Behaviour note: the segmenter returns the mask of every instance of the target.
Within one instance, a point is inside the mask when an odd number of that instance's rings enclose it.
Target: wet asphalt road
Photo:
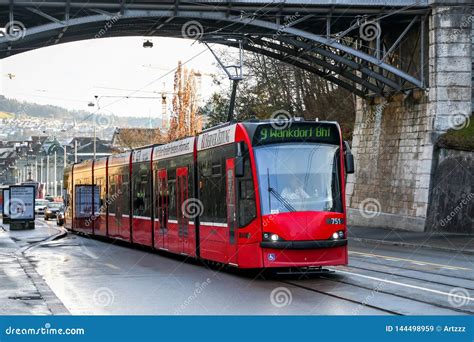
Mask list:
[[[346,267],[333,267],[334,273],[307,279],[280,277],[265,280],[253,275],[222,271],[194,262],[87,238],[69,233],[66,238],[42,244],[28,250],[25,255],[38,273],[71,314],[117,314],[252,315],[383,315],[391,314],[406,315],[458,315],[474,313],[474,256],[427,249],[414,249],[405,247],[366,245],[354,242],[350,243],[350,265]],[[52,228],[55,223],[47,222]]]

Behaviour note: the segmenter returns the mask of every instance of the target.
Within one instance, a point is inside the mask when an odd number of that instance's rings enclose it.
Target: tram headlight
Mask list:
[[[336,240],[337,239],[343,239],[344,237],[344,231],[342,230],[335,232],[332,234],[332,238]]]
[[[339,236],[338,232],[334,232],[332,236],[333,239],[338,239],[339,237]]]
[[[263,240],[266,241],[270,241],[274,242],[283,240],[279,237],[279,235],[278,234],[270,233],[263,233]]]

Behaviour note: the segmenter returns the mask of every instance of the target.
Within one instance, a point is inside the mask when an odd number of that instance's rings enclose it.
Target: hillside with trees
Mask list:
[[[51,105],[43,105],[25,101],[19,101],[15,99],[10,99],[0,95],[0,112],[4,112],[4,116],[15,116],[30,117],[61,120],[69,122],[75,121],[78,122],[85,120],[90,117],[93,112],[81,110],[70,110],[62,107]],[[161,118],[149,118],[144,116],[140,117],[130,116],[122,116],[118,117],[114,117],[114,124],[120,127],[141,127],[145,128],[161,126]],[[97,122],[102,122],[101,117],[104,116],[103,121],[111,121],[107,118],[108,114],[97,114]]]

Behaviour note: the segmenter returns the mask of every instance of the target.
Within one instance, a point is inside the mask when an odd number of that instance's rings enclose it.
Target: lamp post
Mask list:
[[[50,181],[49,173],[50,169],[50,161],[49,150],[46,157],[46,191],[45,195],[49,195]]]
[[[41,157],[40,160],[40,182],[42,185],[44,181],[43,176],[43,157]]]
[[[97,110],[94,112],[92,116],[93,124],[93,158],[95,161],[96,157],[96,113],[99,109],[99,99],[98,95],[95,95],[94,97],[96,101]],[[94,103],[91,102],[87,105],[90,107],[94,107]]]
[[[64,155],[63,157],[64,161],[63,159],[63,168],[66,169],[67,163],[67,145],[65,144],[64,143],[63,148]]]
[[[54,154],[54,189],[53,194],[54,192],[54,197],[57,197],[57,153],[55,149]]]

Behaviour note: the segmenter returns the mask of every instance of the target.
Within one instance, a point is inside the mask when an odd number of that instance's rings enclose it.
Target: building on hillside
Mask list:
[[[70,155],[74,161],[77,159],[77,162],[80,162],[94,158],[94,145],[92,140],[88,143],[84,144],[77,148],[77,154],[76,152]],[[96,140],[95,157],[97,159],[103,157],[109,156],[120,151],[112,146],[109,142],[102,140]]]
[[[94,137],[75,137],[65,143],[69,152],[68,155],[68,162],[70,163],[81,162],[85,160],[92,159],[94,158]],[[118,149],[114,148],[109,140],[104,140],[96,137],[96,150],[95,157],[98,158],[108,156],[119,151]]]
[[[0,184],[15,184],[15,165],[17,157],[16,151],[16,147],[7,147],[2,146],[0,149]]]
[[[162,144],[166,142],[166,135],[162,133],[160,129],[156,128],[117,128],[114,133],[112,140],[112,146],[122,151],[143,146],[155,144]]]

